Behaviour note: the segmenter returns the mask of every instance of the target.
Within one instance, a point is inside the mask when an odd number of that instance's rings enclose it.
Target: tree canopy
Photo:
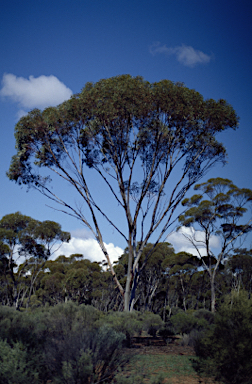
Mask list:
[[[31,276],[30,291],[30,298],[32,288],[38,274],[42,270],[40,268],[51,255],[53,246],[57,243],[60,245],[64,242],[70,241],[70,233],[62,231],[61,227],[58,223],[51,221],[47,221],[41,222],[23,214],[16,212],[16,213],[5,215],[0,221],[0,261],[4,262],[4,266],[3,270],[5,278],[5,285],[8,289],[6,292],[8,302],[18,308],[21,301],[21,292],[18,288],[20,281],[20,275],[29,271]],[[21,255],[25,261],[19,268],[19,274],[14,273]],[[8,277],[11,277],[11,285]],[[36,263],[36,268],[33,267]]]
[[[211,283],[211,289],[212,311],[215,311],[215,288],[214,288],[216,272],[223,260],[229,256],[237,239],[239,239],[244,235],[252,230],[251,218],[246,221],[244,217],[248,209],[252,207],[252,190],[245,188],[236,187],[229,179],[213,178],[205,182],[194,186],[194,189],[202,193],[194,195],[190,198],[183,199],[182,204],[187,208],[184,214],[179,217],[179,220],[182,225],[195,228],[199,228],[202,232],[202,236],[198,239],[196,231],[192,231],[191,235],[185,235],[195,249],[202,262],[203,267],[208,271]],[[216,235],[220,241],[220,251],[217,255],[214,253],[210,243],[213,235]],[[207,258],[203,257],[206,251]],[[241,222],[242,218],[245,222]]]
[[[218,133],[229,128],[235,129],[239,123],[234,109],[225,101],[204,100],[199,93],[186,87],[182,84],[164,80],[152,84],[139,77],[123,75],[101,80],[96,83],[87,83],[81,92],[55,108],[48,108],[43,111],[36,109],[20,119],[15,128],[16,146],[17,153],[13,156],[8,175],[11,180],[33,187],[61,205],[61,209],[76,217],[91,230],[98,242],[107,260],[116,283],[125,300],[125,311],[130,308],[134,283],[142,251],[153,233],[157,233],[156,244],[165,236],[174,219],[174,212],[190,187],[201,178],[218,161],[225,162],[226,151],[224,146],[215,138]],[[99,221],[100,214],[125,239],[129,250],[127,281],[125,289],[119,283],[105,246]],[[98,175],[114,200],[116,210],[124,213],[126,229],[113,219],[104,198],[103,203],[98,202],[88,182],[87,169]],[[52,189],[50,181],[54,176],[64,180],[72,186],[82,199],[77,206]]]

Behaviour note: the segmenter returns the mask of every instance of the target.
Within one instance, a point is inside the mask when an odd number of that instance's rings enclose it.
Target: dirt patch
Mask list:
[[[167,379],[164,380],[164,383],[175,384],[201,384],[199,383],[206,384],[212,384],[217,383],[212,380],[207,378],[200,378],[202,379],[191,377],[193,376],[181,376],[179,377],[175,377]]]
[[[130,354],[137,354],[158,355],[180,355],[193,356],[195,355],[193,347],[176,345],[160,346],[149,346],[141,345],[137,344],[139,345],[134,346],[131,348],[125,348],[126,352]]]
[[[149,354],[158,355],[162,354],[167,355],[179,355],[194,356],[195,354],[193,348],[188,346],[182,346],[179,344],[180,340],[177,336],[172,338],[170,343],[165,342],[162,338],[156,338],[138,337],[132,339],[132,348],[126,348],[127,352],[134,354]]]

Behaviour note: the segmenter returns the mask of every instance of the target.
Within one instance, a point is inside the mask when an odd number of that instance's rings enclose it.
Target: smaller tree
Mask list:
[[[193,228],[190,235],[184,234],[196,250],[199,257],[202,261],[202,265],[208,273],[210,279],[211,289],[211,311],[214,312],[216,303],[215,292],[215,282],[216,274],[223,260],[229,256],[237,239],[252,230],[251,219],[241,225],[241,220],[247,211],[248,206],[252,207],[252,192],[250,189],[240,188],[236,187],[229,179],[213,178],[204,183],[196,185],[193,189],[202,191],[202,193],[183,200],[182,205],[189,208],[179,218],[181,225]],[[221,244],[219,253],[215,254],[211,248],[211,239],[215,234],[220,240]],[[201,235],[197,237],[196,229],[200,229]],[[203,257],[206,252],[207,260]]]
[[[176,286],[177,296],[177,301],[180,296],[182,302],[184,311],[188,310],[187,309],[187,301],[191,287],[191,281],[194,274],[197,270],[200,263],[198,258],[188,253],[184,252],[180,252],[171,256],[166,262],[166,266],[168,274],[168,278],[172,278]]]
[[[238,290],[241,288],[247,290],[251,295],[252,289],[252,250],[242,249],[236,249],[234,254],[228,261],[226,265],[227,271],[231,274],[232,280],[232,285],[233,289]]]
[[[29,297],[31,296],[32,288],[34,283],[41,268],[37,268],[38,260],[40,265],[44,263],[52,253],[52,248],[57,241],[61,243],[70,240],[70,233],[62,231],[60,224],[50,221],[41,222],[24,215],[19,212],[15,212],[17,213],[5,215],[0,221],[0,238],[2,250],[5,249],[5,264],[7,261],[7,266],[5,269],[5,274],[10,276],[11,278],[13,288],[11,302],[17,309],[20,303],[20,292],[18,292],[18,279],[22,274],[26,273],[30,262],[30,266],[36,264],[36,268],[33,269],[34,274],[31,274],[30,283]],[[17,276],[15,269],[17,266],[17,262],[21,255],[24,257],[25,261],[19,269]],[[30,272],[33,270],[29,267]]]

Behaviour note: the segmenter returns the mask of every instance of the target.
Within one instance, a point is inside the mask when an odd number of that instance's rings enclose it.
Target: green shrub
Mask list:
[[[26,349],[24,345],[20,342],[13,343],[12,345],[8,344],[7,341],[0,340],[0,373],[1,371],[0,380],[0,384],[28,384],[26,383],[36,384],[38,381],[38,372],[36,369],[36,365],[34,365],[29,354],[28,354]]]
[[[159,315],[148,312],[146,312],[140,317],[142,318],[143,326],[142,325],[143,330],[147,332],[150,335],[154,337],[155,337],[157,332],[163,327],[164,323]]]
[[[128,347],[132,346],[131,345],[131,340],[134,335],[139,335],[144,331],[155,337],[157,332],[164,324],[159,315],[154,314],[149,312],[142,313],[135,311],[131,312],[112,312],[98,321],[99,325],[103,323],[107,324],[111,327],[118,332],[122,332],[126,337],[126,342],[123,344]]]
[[[174,328],[175,333],[185,334],[189,334],[196,326],[197,324],[197,320],[193,315],[185,313],[186,312],[180,312],[175,315],[172,316],[170,320],[172,325]]]
[[[93,373],[93,367],[92,365],[91,356],[83,351],[80,351],[80,353],[76,361],[72,360],[73,361],[63,361],[62,366],[62,372],[63,382],[69,384],[84,384],[89,382],[90,377],[92,377]],[[62,383],[62,378],[60,377],[61,378],[56,378],[55,383],[55,384],[60,383],[58,384]]]
[[[211,311],[204,309],[198,309],[200,310],[196,310],[192,313],[194,317],[195,317],[200,320],[203,319],[210,325],[214,323],[214,313],[211,312]]]
[[[189,345],[193,346],[195,341],[200,335],[208,330],[214,320],[214,314],[204,309],[199,309],[201,310],[186,312],[182,311],[178,311],[175,315],[171,316],[170,320],[166,323],[167,328],[172,330],[176,333],[184,334],[188,335],[183,340],[184,345]]]
[[[83,384],[111,380],[118,368],[125,363],[124,355],[119,353],[125,335],[106,324],[101,319],[106,317],[100,312],[92,307],[83,305],[79,306],[70,302],[53,307],[33,309],[22,313],[10,308],[0,308],[0,339],[1,343],[0,362],[0,372],[4,371],[3,379],[0,383],[27,383],[50,382],[54,384],[62,383],[71,384]]]
[[[206,335],[199,338],[195,346],[195,350],[196,354],[200,359],[193,362],[193,366],[198,373],[214,375],[216,379],[228,384],[243,384],[252,383],[252,300],[248,298],[247,292],[234,292],[227,297],[225,302],[219,309],[215,316],[215,320],[213,325],[209,330]]]
[[[175,334],[172,328],[168,326],[166,328],[166,326],[162,328],[161,328],[158,333],[160,337],[161,337],[165,340],[167,340],[170,336],[174,336]]]
[[[139,317],[137,312],[113,312],[109,313],[101,319],[100,319],[98,323],[99,325],[106,324],[116,331],[125,334],[125,339],[124,346],[129,347],[131,346],[131,339],[135,334],[139,334],[142,330],[143,326],[142,321]]]

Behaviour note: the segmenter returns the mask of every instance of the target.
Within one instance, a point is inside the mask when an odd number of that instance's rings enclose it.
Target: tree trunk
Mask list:
[[[132,274],[133,256],[132,247],[130,243],[129,249],[128,266],[127,274],[126,285],[124,295],[124,311],[127,312],[130,310],[130,304],[131,290]]]
[[[215,293],[215,270],[210,277],[211,289],[211,312],[214,313],[215,311],[216,300]]]

